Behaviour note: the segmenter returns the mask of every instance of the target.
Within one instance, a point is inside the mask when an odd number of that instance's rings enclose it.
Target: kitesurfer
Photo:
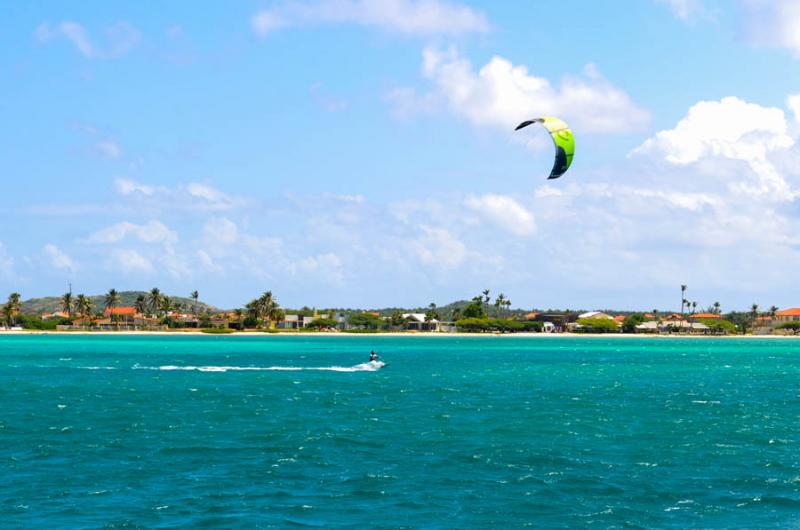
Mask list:
[[[370,357],[369,361],[372,362],[376,361],[379,359],[378,356],[374,350],[372,350],[370,354]]]

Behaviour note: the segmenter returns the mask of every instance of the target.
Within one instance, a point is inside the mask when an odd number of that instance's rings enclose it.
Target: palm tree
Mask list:
[[[190,297],[193,299],[192,312],[192,313],[196,313],[196,308],[198,301],[199,297],[199,293],[196,289],[190,293]]]
[[[506,299],[504,294],[502,293],[501,293],[496,296],[494,306],[495,304],[496,313],[496,317],[501,317],[500,308],[504,307]]]
[[[687,285],[683,284],[681,286],[681,293],[682,299],[681,308],[681,312],[682,316],[684,312],[684,306],[687,301],[684,296],[687,289]]]
[[[166,315],[166,314],[170,312],[172,308],[171,299],[167,296],[162,296],[161,298],[160,309],[162,313]]]
[[[242,308],[238,308],[234,310],[234,313],[238,323],[239,331],[243,330],[242,320],[243,320],[244,311]]]
[[[152,311],[157,315],[161,307],[162,297],[160,290],[156,286],[150,290],[148,297],[149,304]]]
[[[6,317],[9,323],[12,328],[16,323],[16,317],[19,315],[21,306],[21,297],[19,293],[14,292],[9,295],[7,303],[5,309]]]
[[[120,300],[120,296],[116,289],[111,288],[105,296],[105,307],[110,313],[111,322],[115,322],[117,319],[114,311],[115,307],[119,304]]]
[[[80,305],[80,310],[83,318],[86,319],[88,318],[90,322],[93,320],[92,315],[94,307],[93,306],[93,300],[89,297],[84,297],[83,301]],[[79,295],[79,299],[82,295]]]
[[[71,292],[67,292],[62,296],[61,303],[64,313],[65,311],[71,320],[73,308],[73,300]]]
[[[488,307],[490,299],[490,290],[488,289],[484,289],[482,293],[483,295],[483,301],[485,305],[484,309],[485,309],[487,315],[488,317]]]
[[[82,319],[85,318],[84,306],[86,301],[86,296],[82,294],[78,294],[76,298],[74,306],[77,313],[80,315]]]
[[[139,294],[135,301],[135,307],[137,312],[143,314],[147,313],[147,305],[145,296],[143,294]]]
[[[272,311],[278,307],[271,291],[266,291],[256,300],[257,312],[259,320],[263,319],[264,323],[271,319],[270,315]]]
[[[769,312],[771,317],[774,318],[779,308],[777,306],[773,305],[770,308]]]
[[[751,316],[752,322],[751,327],[754,328],[755,326],[755,322],[759,314],[758,311],[759,307],[757,303],[753,303],[751,307]]]
[[[506,315],[508,316],[510,315],[510,311],[511,305],[512,303],[510,299],[506,298],[504,302],[505,307],[506,311]]]
[[[696,312],[697,303],[698,302],[694,301],[692,303],[692,314],[695,314]]]
[[[714,311],[717,315],[721,314],[721,306],[720,302],[717,301],[713,303]]]

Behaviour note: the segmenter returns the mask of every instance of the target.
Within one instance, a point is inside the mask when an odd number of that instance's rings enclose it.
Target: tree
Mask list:
[[[68,292],[63,295],[62,294],[61,303],[63,311],[67,313],[67,317],[71,319],[74,305],[73,301],[72,292]]]
[[[495,304],[496,316],[500,317],[501,315],[500,309],[504,307],[505,305],[506,299],[504,294],[502,293],[501,293],[496,296],[494,306]]]
[[[644,314],[640,313],[633,313],[625,318],[622,324],[622,328],[624,333],[634,333],[636,330],[636,326],[643,323],[645,320]]]
[[[9,295],[7,302],[5,306],[5,310],[6,319],[9,325],[13,327],[16,323],[18,317],[20,313],[21,303],[21,298],[20,293],[14,292]]]
[[[490,290],[485,288],[482,292],[483,297],[484,311],[487,315],[488,313],[488,308],[490,300]]]
[[[366,329],[378,329],[383,324],[383,320],[378,316],[368,313],[353,313],[348,318],[348,322],[350,325]]]
[[[698,302],[694,301],[692,303],[692,314],[695,314],[696,312],[697,303]]]
[[[144,314],[147,312],[147,305],[145,295],[139,294],[136,299],[134,304],[137,312]]]
[[[750,315],[751,317],[751,328],[755,328],[755,323],[759,315],[758,308],[759,310],[759,308],[758,304],[754,303],[753,303],[751,307]]]
[[[407,319],[403,316],[403,312],[400,310],[393,310],[389,317],[389,322],[391,326],[396,327],[402,327],[407,323]]]
[[[111,288],[105,296],[104,303],[105,301],[105,308],[110,311],[110,316],[111,322],[116,322],[117,316],[114,311],[115,307],[119,304],[120,300],[120,296],[116,289]]]
[[[196,290],[194,290],[189,294],[193,301],[192,310],[192,314],[196,314],[197,309],[197,305],[199,298],[199,292]]]
[[[473,318],[486,318],[486,313],[483,308],[482,299],[479,297],[475,297],[479,300],[474,299],[463,311],[461,316],[466,319]]]
[[[149,306],[151,310],[154,314],[158,315],[161,308],[162,299],[162,295],[160,291],[156,286],[150,290],[148,297]]]
[[[84,294],[78,294],[78,307],[82,318],[85,319],[93,320],[92,316],[93,308],[94,310],[92,299],[83,295]]]
[[[770,308],[769,312],[770,316],[774,319],[779,308],[777,306],[773,305]]]
[[[172,310],[172,306],[171,299],[167,296],[161,296],[160,307],[162,314],[166,315]]]
[[[687,289],[687,285],[683,284],[681,286],[681,294],[682,298],[681,307],[681,313],[683,316],[684,310],[684,306],[687,300],[685,298],[685,293]]]
[[[716,301],[713,305],[714,309],[714,313],[719,314],[717,315],[721,314],[721,306],[720,302]]]

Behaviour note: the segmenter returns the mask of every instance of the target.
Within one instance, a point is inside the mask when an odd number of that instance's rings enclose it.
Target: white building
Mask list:
[[[436,319],[432,319],[426,322],[426,315],[423,313],[403,313],[403,318],[407,320],[407,329],[419,331],[440,331],[440,322]]]

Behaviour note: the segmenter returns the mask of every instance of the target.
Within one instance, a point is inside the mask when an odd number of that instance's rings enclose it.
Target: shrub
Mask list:
[[[576,329],[577,332],[584,333],[615,333],[619,331],[619,327],[616,321],[605,318],[583,318],[585,319],[580,319],[576,322],[582,327]]]
[[[228,328],[202,328],[201,331],[202,333],[211,334],[230,334],[235,332],[235,330]]]

